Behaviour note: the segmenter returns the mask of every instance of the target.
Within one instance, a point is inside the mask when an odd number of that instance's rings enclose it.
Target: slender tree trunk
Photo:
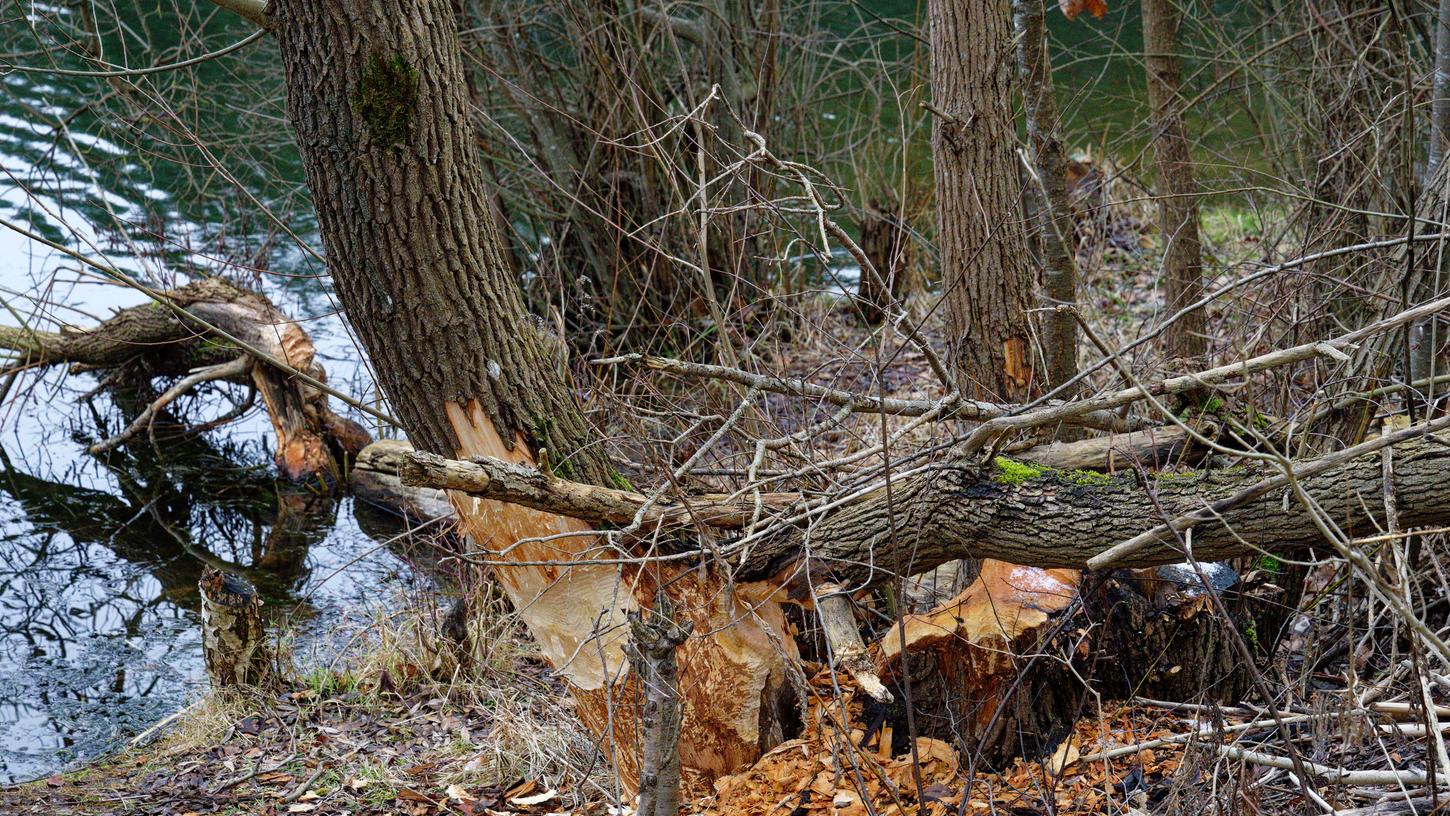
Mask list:
[[[1162,262],[1166,317],[1202,297],[1202,260],[1197,193],[1181,104],[1182,65],[1178,50],[1179,17],[1174,0],[1142,0],[1145,57],[1158,178],[1156,188],[1164,249]],[[1196,309],[1176,321],[1165,334],[1169,355],[1177,359],[1198,358],[1206,352],[1205,325],[1203,309]]]
[[[929,11],[933,97],[936,114],[932,138],[938,215],[938,233],[949,336],[959,384],[967,395],[1019,401],[1033,394],[1042,384],[1034,366],[1028,311],[1033,306],[1033,282],[1020,210],[1021,192],[1013,147],[1015,139],[1011,105],[1012,41],[1009,0],[930,0]]]
[[[1431,135],[1425,179],[1432,178],[1444,158],[1450,136],[1450,0],[1440,0],[1438,7],[1435,41]]]
[[[472,136],[455,21],[449,4],[415,0],[273,0],[267,15],[285,66],[289,107],[337,293],[379,375],[380,386],[418,449],[455,457],[487,455],[532,467],[546,448],[554,474],[603,485],[619,478],[579,411],[558,363],[558,341],[536,327],[504,260]],[[710,776],[733,770],[781,738],[785,662],[794,654],[779,607],[759,588],[741,584],[726,592],[721,579],[707,572],[556,564],[604,554],[585,522],[551,512],[453,494],[462,528],[478,545],[525,563],[495,570],[544,655],[575,691],[580,717],[599,735],[626,788],[632,788],[639,765],[634,733],[638,698],[624,656],[628,614],[650,603],[658,586],[667,581],[684,625],[701,634],[679,650],[685,725],[680,754],[684,765]]]
[[[1077,300],[1077,273],[1074,255],[1074,230],[1066,184],[1067,166],[1046,35],[1045,4],[1042,0],[1016,0],[1014,26],[1018,42],[1018,68],[1026,115],[1026,131],[1037,179],[1037,192],[1042,202],[1039,227],[1042,237],[1042,249],[1044,294],[1049,306],[1075,305]],[[1044,345],[1048,384],[1055,386],[1076,376],[1078,332],[1076,319],[1069,313],[1050,313],[1043,321]]]

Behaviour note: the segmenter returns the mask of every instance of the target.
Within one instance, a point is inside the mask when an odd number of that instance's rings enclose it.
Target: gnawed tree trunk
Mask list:
[[[278,39],[287,80],[288,104],[338,294],[410,439],[420,450],[457,457],[481,455],[532,467],[546,449],[555,475],[601,486],[619,478],[579,413],[558,362],[558,341],[536,327],[505,264],[472,139],[455,24],[448,5],[412,0],[362,2],[278,0],[268,8],[269,26]],[[649,604],[659,586],[666,585],[684,623],[699,635],[680,648],[680,682],[685,722],[680,755],[685,768],[711,776],[737,768],[782,738],[786,666],[795,652],[769,588],[737,585],[729,592],[713,573],[686,569],[549,565],[604,554],[585,522],[557,513],[454,493],[462,529],[479,545],[519,565],[498,567],[495,572],[545,656],[574,691],[581,719],[596,733],[628,788],[639,769],[634,739],[637,696],[623,654],[626,615]]]
[[[910,263],[910,231],[902,216],[894,195],[888,193],[879,199],[873,198],[867,206],[861,225],[861,247],[876,272],[862,268],[858,288],[858,302],[863,317],[868,324],[878,324],[891,313],[901,294],[905,291]]]
[[[21,352],[21,363],[45,365],[69,364],[77,371],[110,370],[113,382],[160,376],[180,376],[207,366],[215,376],[248,383],[263,397],[277,440],[276,465],[283,478],[299,480],[315,477],[335,478],[371,439],[364,428],[332,411],[325,393],[290,373],[295,370],[323,383],[326,378],[308,333],[258,293],[246,291],[221,278],[207,278],[162,294],[166,302],[127,308],[97,326],[84,329],[67,328],[57,333],[0,326],[0,346]],[[93,452],[101,452],[125,442],[141,427],[94,446]],[[180,391],[163,395],[140,420],[147,422]],[[217,330],[261,353],[260,359],[220,334]],[[268,359],[284,364],[290,371],[268,364]],[[206,378],[197,376],[191,385],[198,385]]]
[[[949,337],[956,378],[964,395],[1023,402],[1042,384],[1035,372],[1028,311],[1033,305],[1033,283],[1020,208],[1021,192],[1014,147],[1011,87],[1012,76],[1010,6],[1008,0],[930,0],[929,9],[932,90],[935,113],[932,141],[942,274]]]
[[[214,687],[221,688],[244,686],[260,687],[270,683],[274,676],[273,665],[274,657],[261,616],[261,601],[255,588],[241,576],[209,567],[203,573],[199,582],[201,606],[202,647],[208,674]]]
[[[1162,278],[1165,295],[1164,315],[1172,315],[1202,297],[1202,251],[1200,242],[1198,197],[1180,97],[1182,69],[1178,48],[1179,18],[1175,0],[1142,0],[1142,12],[1145,59],[1157,173],[1155,193],[1158,199],[1159,223],[1163,245]],[[1181,360],[1201,357],[1207,349],[1204,312],[1201,308],[1192,310],[1171,325],[1165,334],[1169,356]]]
[[[1249,593],[1226,564],[1205,564],[1201,569],[1232,612],[1227,622],[1214,613],[1199,574],[1186,564],[1104,574],[1067,569],[1048,570],[986,559],[979,575],[960,595],[883,633],[873,647],[880,671],[898,683],[912,683],[919,733],[955,741],[973,765],[1001,766],[1017,756],[1039,756],[1050,752],[1079,718],[1090,689],[1108,698],[1204,699],[1235,703],[1249,688],[1251,675],[1222,628],[1263,633],[1270,643],[1285,619],[1283,592],[1262,588]]]

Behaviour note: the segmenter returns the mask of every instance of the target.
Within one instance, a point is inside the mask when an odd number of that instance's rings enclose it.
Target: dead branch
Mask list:
[[[179,381],[149,405],[121,432],[109,438],[91,445],[88,449],[88,453],[95,455],[112,450],[126,443],[142,431],[150,427],[155,417],[168,405],[203,382],[236,378],[245,376],[252,366],[252,358],[244,356],[228,363],[200,368]]]

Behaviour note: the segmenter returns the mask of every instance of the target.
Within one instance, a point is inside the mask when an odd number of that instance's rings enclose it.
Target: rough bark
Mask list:
[[[473,142],[455,23],[448,5],[416,0],[371,0],[367,2],[276,0],[268,10],[285,71],[289,109],[339,298],[379,376],[380,384],[413,443],[423,451],[460,458],[478,455],[533,466],[546,448],[553,473],[600,486],[617,478],[602,446],[592,437],[559,366],[559,342],[536,327],[505,264]],[[720,592],[720,579],[708,573],[625,570],[615,565],[559,566],[596,547],[585,522],[567,516],[454,493],[462,529],[480,546],[524,563],[494,570],[545,656],[575,692],[581,719],[598,734],[628,788],[638,770],[633,721],[637,684],[617,682],[626,676],[623,632],[627,614],[651,603],[657,585],[665,581],[686,625],[703,634],[680,648],[686,724],[680,751],[684,765],[710,777],[735,769],[781,738],[785,662],[794,654],[780,611],[765,588]]]
[[[898,577],[884,565],[902,563],[902,577],[919,574],[959,558],[989,558],[1050,568],[1079,568],[1114,544],[1134,538],[1161,521],[1239,494],[1282,474],[1264,463],[1186,473],[1151,473],[1145,483],[1135,471],[1111,475],[1090,471],[1049,469],[999,457],[985,468],[972,461],[946,463],[933,470],[893,482],[893,505],[888,505],[883,487],[811,517],[809,563],[801,529],[784,522],[752,544],[735,577],[747,581],[797,577],[803,567],[820,579],[858,588]],[[1194,528],[1194,555],[1205,562],[1318,543],[1320,535],[1305,509],[1281,488],[1263,493]],[[483,495],[540,509],[561,508],[599,522],[623,519],[646,499],[640,494],[568,483],[536,473],[492,480],[488,472],[512,473],[519,469],[479,461],[446,463],[447,475],[416,480],[457,486],[472,478]],[[1300,486],[1348,533],[1375,529],[1384,488],[1378,453],[1369,453],[1329,469],[1310,471],[1308,461],[1298,466]],[[1393,485],[1404,527],[1437,525],[1450,518],[1444,485],[1450,474],[1450,446],[1424,438],[1401,444]],[[1117,566],[1153,566],[1181,561],[1184,553],[1160,541],[1124,556]],[[694,517],[726,519],[719,527],[732,527],[730,503],[712,508],[702,496]],[[787,494],[771,494],[772,503],[788,518],[805,510]],[[689,552],[693,543],[663,543],[669,552]],[[796,581],[792,592],[804,592],[804,582]],[[435,463],[414,472],[435,472]]]
[[[1075,230],[1067,188],[1068,165],[1063,143],[1050,57],[1048,52],[1045,4],[1043,0],[1015,0],[1014,26],[1018,44],[1018,69],[1026,116],[1026,134],[1036,178],[1035,193],[1040,200],[1038,229],[1041,234],[1043,293],[1048,306],[1077,304],[1077,274],[1075,256]],[[1077,374],[1078,325],[1072,313],[1050,312],[1043,320],[1043,351],[1046,362],[1046,383],[1055,387]]]
[[[949,340],[957,379],[964,395],[1023,402],[1040,387],[1040,376],[1035,375],[1028,311],[1033,305],[1033,276],[1029,264],[1020,204],[1022,198],[1017,168],[1011,94],[1012,42],[1009,0],[931,0],[929,7],[932,95],[935,112],[932,140],[942,274]]]
[[[1159,223],[1163,245],[1162,278],[1165,295],[1164,314],[1173,314],[1202,297],[1202,252],[1200,239],[1198,197],[1180,97],[1182,67],[1178,49],[1179,18],[1175,0],[1142,0],[1145,60],[1157,174],[1155,194],[1158,199]],[[1196,308],[1170,326],[1165,334],[1168,354],[1175,359],[1201,358],[1206,349],[1204,310]]]
[[[202,573],[199,583],[201,606],[202,646],[207,671],[213,685],[218,688],[245,686],[263,686],[271,682],[273,675],[272,665],[274,658],[261,616],[261,601],[254,587],[243,578],[233,573],[210,568]]]
[[[643,737],[637,816],[676,816],[679,809],[681,767],[678,743],[682,724],[681,704],[678,683],[677,649],[691,634],[673,619],[673,610],[666,596],[657,596],[653,613],[647,618],[638,613],[631,617],[630,661],[639,678],[643,700],[640,722]]]

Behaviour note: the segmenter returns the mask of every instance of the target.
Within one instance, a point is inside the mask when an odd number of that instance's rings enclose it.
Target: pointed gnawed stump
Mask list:
[[[261,601],[255,588],[246,579],[234,574],[208,567],[200,579],[202,642],[205,662],[213,687],[262,686],[270,684],[273,678],[273,655],[261,616]]]

